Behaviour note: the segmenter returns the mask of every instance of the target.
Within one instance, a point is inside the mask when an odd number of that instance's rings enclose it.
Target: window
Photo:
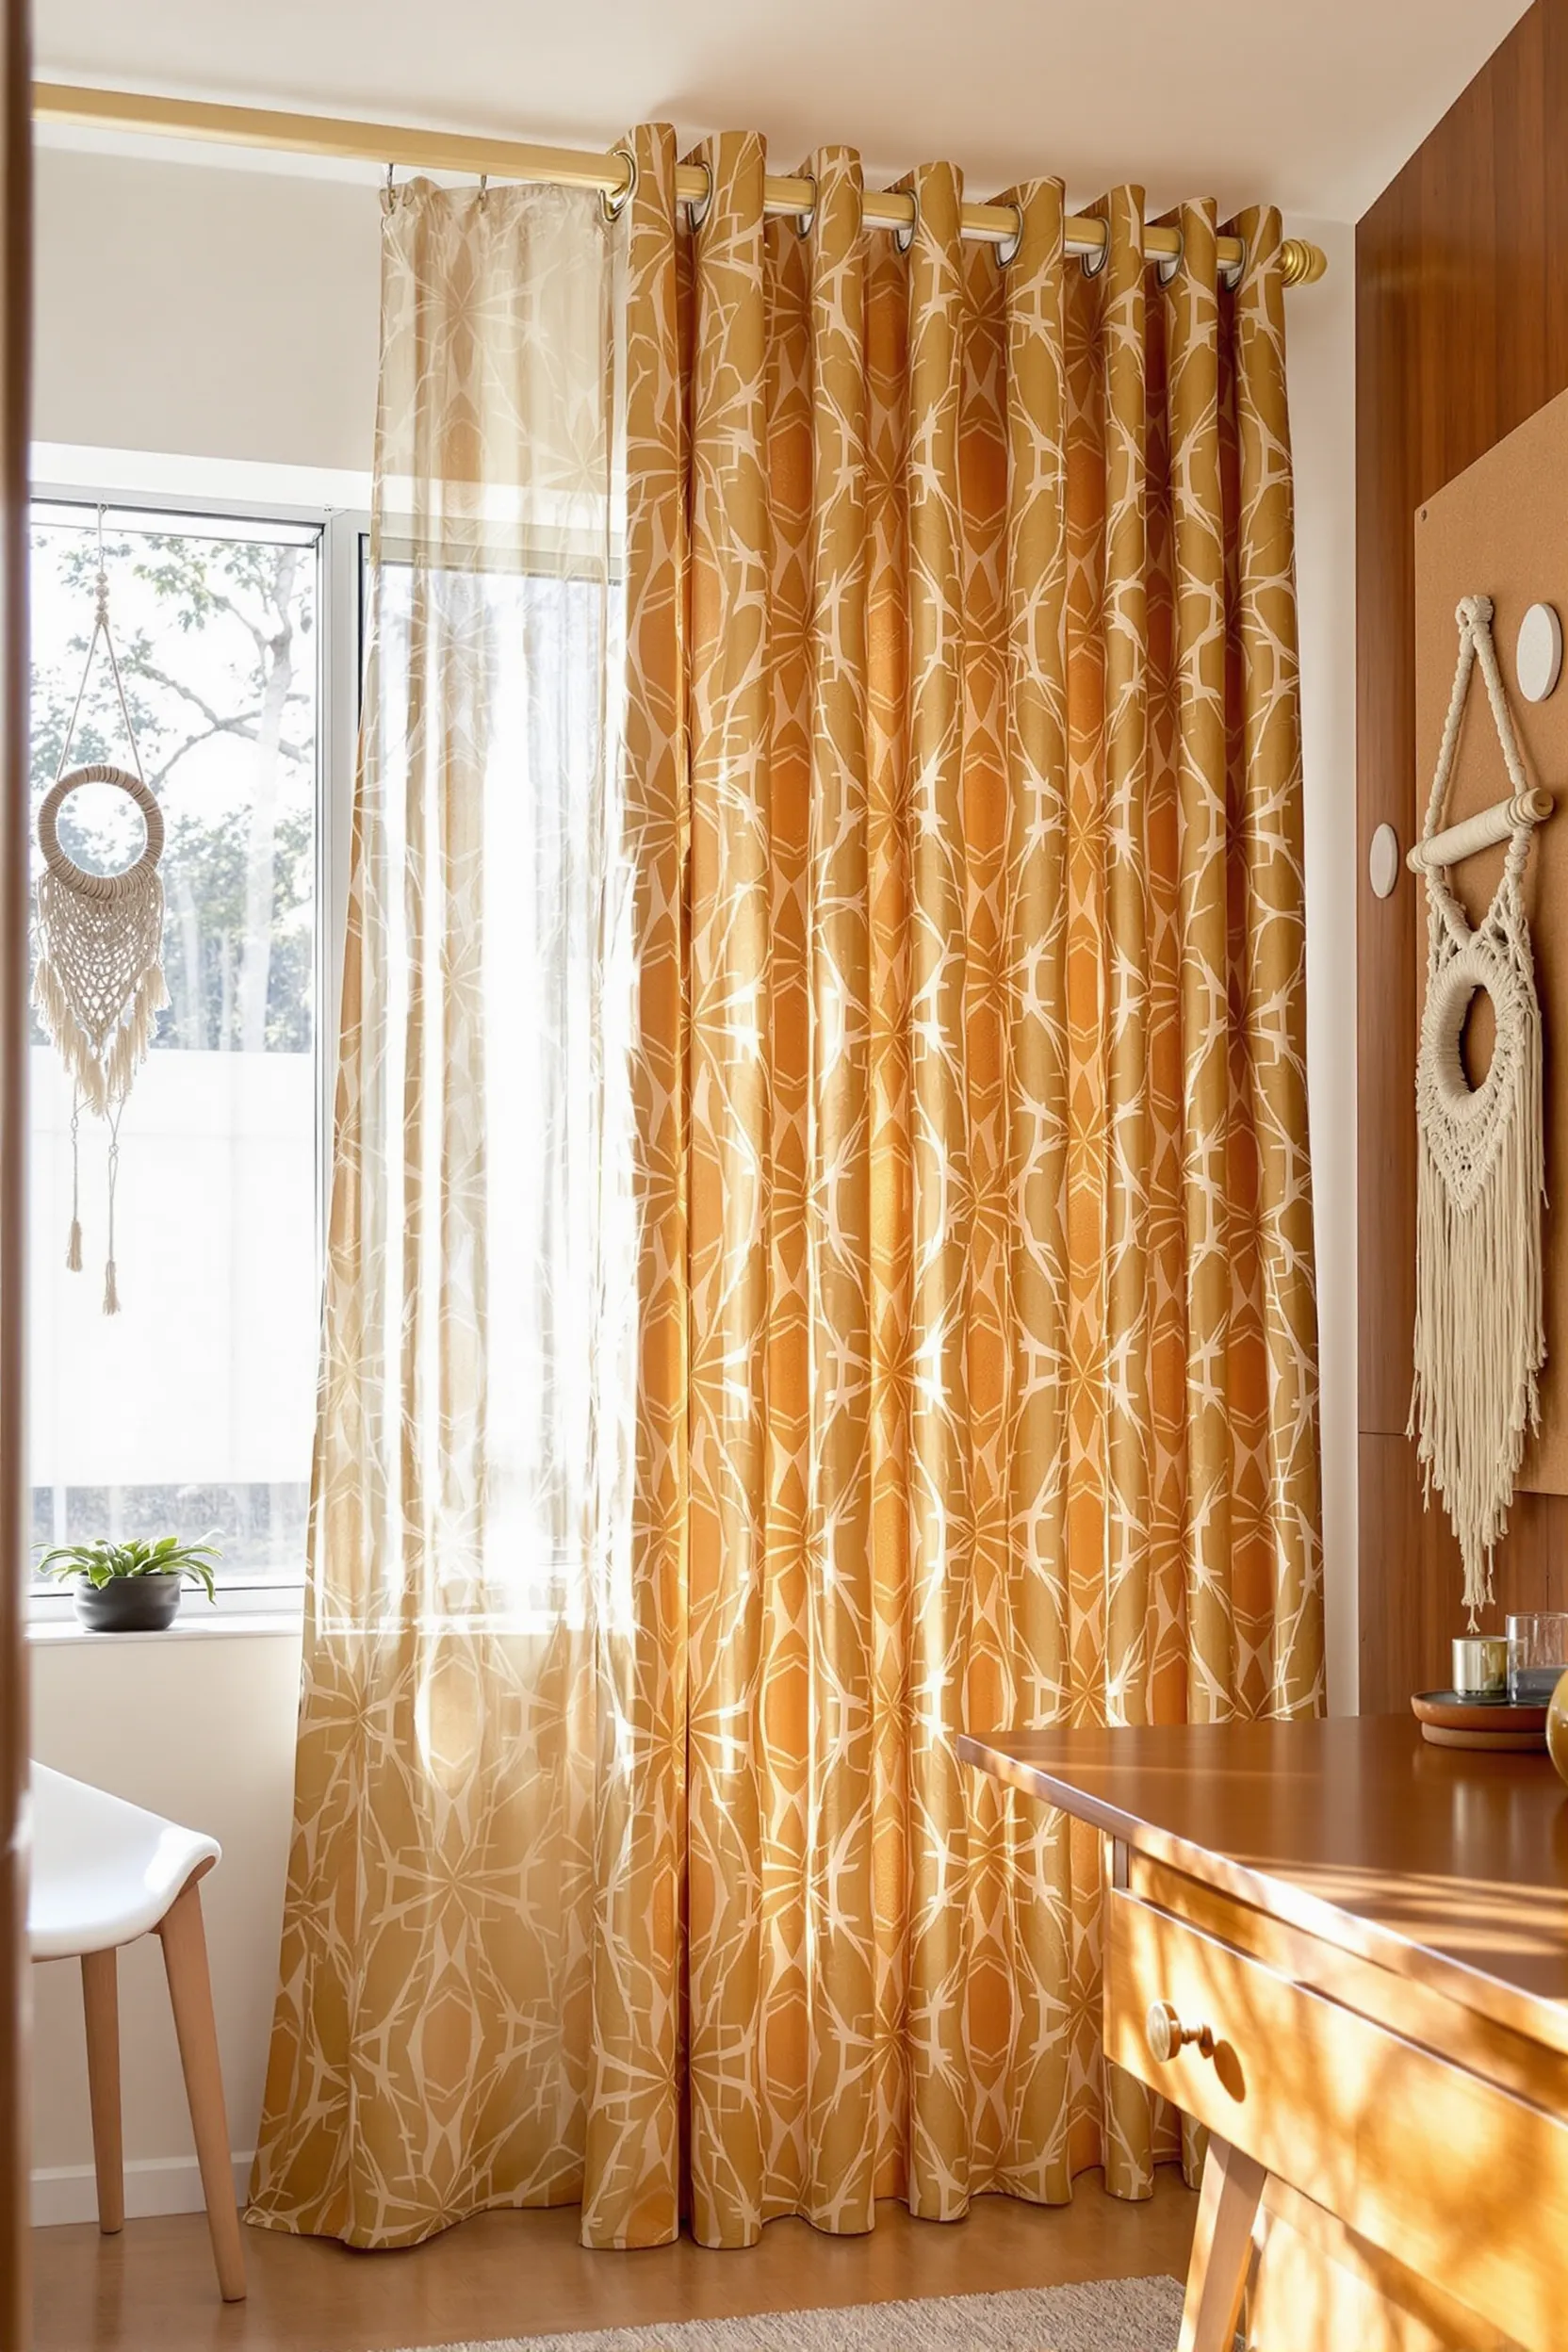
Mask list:
[[[297,1586],[303,1571],[318,1323],[321,1067],[320,810],[323,760],[323,525],[108,508],[102,522],[111,618],[145,772],[166,817],[164,970],[170,1000],[121,1123],[116,1224],[121,1315],[102,1314],[108,1131],[85,1114],[78,1124],[83,1271],[65,1266],[72,1201],[72,1082],[41,1029],[35,1027],[32,1065],[30,1449],[36,1544],[215,1529],[229,1586]],[[36,797],[53,782],[91,629],[100,520],[95,506],[38,504],[32,515],[33,781]],[[96,785],[74,793],[60,814],[60,842],[88,870],[117,871],[140,848],[141,820],[122,794]],[[71,745],[70,766],[96,760],[131,764],[101,646]]]

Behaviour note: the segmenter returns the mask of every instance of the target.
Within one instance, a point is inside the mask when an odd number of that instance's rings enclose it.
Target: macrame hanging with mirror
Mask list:
[[[34,1007],[73,1080],[73,1195],[67,1266],[78,1272],[82,1266],[79,1175],[80,1120],[83,1110],[105,1121],[108,1130],[106,1252],[103,1311],[111,1315],[121,1309],[114,1248],[120,1121],[135,1077],[154,1037],[157,1013],[169,1001],[161,969],[164,897],[159,869],[164,844],[164,818],[143,773],[111,629],[100,509],[95,617],[81,680],[51,787],[38,810],[37,832],[41,863],[35,888]],[[126,794],[141,815],[146,837],[139,858],[118,874],[93,874],[77,865],[58,841],[58,812],[74,791],[100,783]],[[134,773],[105,761],[69,769],[70,751],[101,638],[107,657]]]
[[[1418,1171],[1414,1375],[1410,1420],[1428,1490],[1438,1488],[1462,1550],[1464,1601],[1472,1618],[1492,1594],[1493,1552],[1503,1535],[1527,1439],[1539,1426],[1539,1376],[1545,1359],[1542,1249],[1544,1189],[1542,1021],[1522,887],[1534,825],[1525,810],[1531,796],[1493,643],[1491,599],[1475,595],[1458,604],[1459,657],[1423,830],[1428,842],[1442,829],[1470,681],[1478,662],[1513,796],[1506,857],[1496,890],[1478,924],[1472,927],[1442,864],[1424,864],[1428,911],[1427,988],[1417,1055]],[[1478,991],[1492,1000],[1496,1038],[1486,1072],[1473,1086],[1462,1055],[1466,1020]]]

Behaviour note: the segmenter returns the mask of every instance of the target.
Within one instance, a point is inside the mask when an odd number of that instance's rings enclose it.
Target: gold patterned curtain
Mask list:
[[[945,164],[911,175],[918,219],[907,249],[860,224],[858,159],[840,147],[811,156],[808,220],[765,220],[763,141],[732,134],[699,148],[710,192],[688,234],[676,200],[673,134],[640,130],[626,233],[628,816],[635,867],[640,1326],[633,1639],[612,1704],[636,1770],[606,1793],[584,2230],[592,2244],[670,2235],[686,2168],[692,2230],[706,2244],[744,2244],[775,2213],[863,2230],[879,2195],[948,2218],[986,2189],[1055,2201],[1096,2161],[1120,2194],[1141,2195],[1175,2125],[1100,2058],[1095,1843],[956,1765],[964,1726],[1311,1711],[1322,1699],[1315,1305],[1305,1087],[1299,722],[1279,218],[1249,212],[1240,284],[1219,285],[1212,205],[1182,208],[1183,263],[1167,286],[1143,264],[1141,191],[1109,195],[1107,258],[1093,277],[1064,254],[1061,185],[1021,186],[1012,257],[960,242],[961,177]]]
[[[963,1727],[1310,1711],[1322,1702],[1315,1311],[1305,1088],[1299,727],[1279,219],[1245,214],[1239,283],[1219,283],[1213,205],[1182,207],[1183,261],[1167,285],[1143,264],[1141,191],[1112,191],[1099,271],[1065,255],[1059,183],[1019,187],[1016,252],[962,244],[958,172],[923,168],[908,246],[860,225],[858,158],[821,151],[807,220],[764,220],[762,140],[730,134],[702,146],[710,195],[690,225],[676,200],[674,135],[638,131],[634,193],[596,249],[613,266],[621,584],[600,642],[627,677],[623,739],[574,841],[603,846],[583,1197],[580,1457],[555,1432],[574,1565],[526,1641],[478,1634],[393,1536],[377,1552],[376,1590],[402,1630],[367,1642],[360,1428],[395,1428],[465,1524],[498,1417],[544,1409],[494,1376],[499,1325],[541,1314],[542,1279],[447,1321],[488,1419],[434,1409],[406,1340],[376,1364],[373,1413],[353,1345],[372,1244],[335,1209],[314,1581],[284,1974],[253,2214],[370,2244],[405,2243],[484,2204],[582,2200],[585,2243],[748,2242],[776,2213],[862,2230],[884,2195],[941,2219],[988,2189],[1057,2202],[1085,2165],[1137,2197],[1177,2124],[1100,2056],[1097,1844],[955,1763]],[[476,1156],[516,1041],[498,1019],[447,1074]],[[464,1175],[403,1092],[376,1103],[434,1217]],[[393,1150],[366,1176],[354,1008],[338,1193],[379,1193]],[[460,383],[397,383],[424,416],[412,464],[429,464]],[[418,1291],[393,1213],[377,1298],[389,1329]],[[402,258],[437,311],[462,242]],[[448,653],[411,635],[409,665],[434,688]],[[422,788],[459,803],[473,787],[433,766]]]

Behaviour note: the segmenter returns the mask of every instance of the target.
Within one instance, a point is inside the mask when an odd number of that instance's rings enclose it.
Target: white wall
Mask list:
[[[230,170],[201,162],[161,162],[45,146],[38,153],[35,437],[45,442],[369,472],[377,371],[380,215],[374,188],[351,182]]]
[[[299,1629],[229,1636],[206,1631],[142,1638],[77,1636],[66,1628],[32,1644],[33,1753],[42,1761],[218,1837],[224,1859],[203,1887],[232,2147],[243,2160],[254,2147],[275,1980],[292,1804],[294,1729],[300,1662]],[[146,1938],[121,1953],[121,2014],[127,2209],[131,2214],[200,2210],[202,2203],[157,1939]],[[79,1969],[69,1961],[34,1968],[34,2218],[45,2222],[92,2218],[94,2208]]]
[[[361,503],[369,465],[376,370],[378,209],[369,185],[47,148],[41,154],[36,433],[49,480]],[[1306,743],[1311,1066],[1323,1345],[1325,1507],[1332,1704],[1355,1705],[1353,420],[1353,237],[1347,228],[1295,222],[1330,250],[1329,281],[1291,298],[1288,331],[1297,478]],[[217,1834],[226,1856],[205,1889],[234,2148],[253,2148],[270,2021],[290,1810],[299,1636],[214,1631],[120,1644],[66,1640],[34,1647],[35,1752],[44,1760]],[[128,2210],[134,2213],[199,2204],[156,1951],[145,1947],[126,1956],[122,1999]],[[76,1984],[62,1967],[40,1970],[35,2063],[39,2214],[60,2220],[91,2214],[90,2150]]]

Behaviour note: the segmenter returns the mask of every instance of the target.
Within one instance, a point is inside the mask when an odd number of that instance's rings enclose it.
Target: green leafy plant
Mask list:
[[[63,1580],[80,1575],[99,1590],[116,1580],[168,1574],[179,1575],[204,1588],[209,1601],[215,1601],[213,1563],[222,1556],[211,1541],[217,1530],[212,1530],[193,1544],[183,1544],[172,1534],[150,1544],[139,1541],[114,1544],[104,1539],[49,1550],[39,1562],[40,1573]]]

